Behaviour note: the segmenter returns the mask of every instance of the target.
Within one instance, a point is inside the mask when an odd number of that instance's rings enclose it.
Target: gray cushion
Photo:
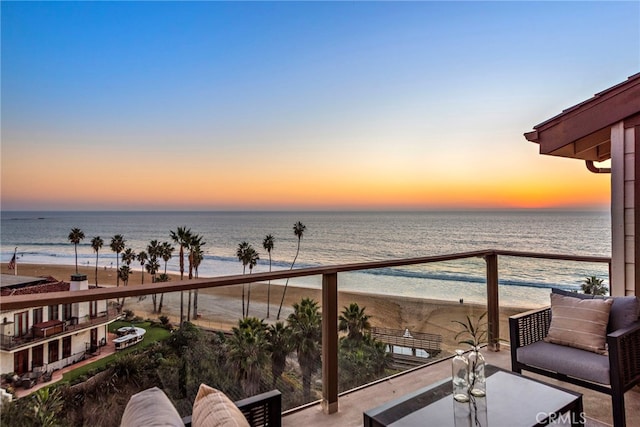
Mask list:
[[[165,393],[156,386],[133,395],[128,402],[121,420],[120,427],[160,426],[167,427],[184,427],[181,417]]]
[[[517,348],[517,359],[520,363],[545,369],[578,378],[602,384],[610,384],[609,363],[608,356],[571,347],[549,343],[543,341],[539,341],[524,347]]]
[[[614,302],[611,309],[607,331],[612,332],[629,326],[639,319],[640,313],[640,299],[635,296],[621,296],[617,297],[601,296],[600,296],[594,298],[613,298]],[[583,299],[593,299],[594,295],[590,295],[553,288],[552,293]]]
[[[640,309],[640,300],[635,296],[625,296],[623,297],[613,297],[614,302],[611,308],[609,320],[609,331],[612,332],[632,325],[636,320],[637,322]]]

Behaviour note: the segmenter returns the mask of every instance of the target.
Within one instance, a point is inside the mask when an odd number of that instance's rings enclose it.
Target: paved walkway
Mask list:
[[[92,363],[105,357],[115,353],[115,346],[112,340],[115,338],[115,334],[108,333],[106,346],[100,347],[99,354],[92,356],[90,356],[79,362],[53,372],[52,379],[47,382],[39,382],[31,388],[27,389],[20,387],[16,389],[16,396],[19,398],[26,396],[36,391],[41,388],[51,385],[61,380],[66,372],[72,371],[87,364]]]

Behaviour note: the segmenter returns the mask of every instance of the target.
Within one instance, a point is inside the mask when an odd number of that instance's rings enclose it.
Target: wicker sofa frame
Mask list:
[[[251,427],[281,427],[281,393],[277,389],[234,402],[245,416],[248,422]],[[183,418],[185,426],[191,427],[191,415]]]
[[[607,394],[611,395],[614,427],[626,427],[626,421],[624,403],[624,393],[636,385],[640,383],[640,322],[636,322],[631,326],[608,333],[606,339],[608,347],[609,373],[609,385],[596,383],[576,376],[571,376],[561,372],[557,372],[535,366],[531,363],[527,364],[521,363],[518,359],[518,349],[542,340],[547,336],[551,321],[551,308],[546,308],[530,311],[509,317],[512,371],[519,373],[525,370]],[[581,349],[580,352],[590,353]]]

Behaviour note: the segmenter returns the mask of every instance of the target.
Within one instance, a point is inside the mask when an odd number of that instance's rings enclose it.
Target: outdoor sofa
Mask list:
[[[512,371],[521,373],[522,369],[611,395],[614,427],[626,427],[624,393],[640,383],[640,300],[636,297],[597,297],[554,289],[551,295],[551,307],[529,311],[509,318]],[[600,337],[591,330],[587,335],[587,330],[598,323],[592,319],[581,317],[583,312],[590,312],[594,310],[580,310],[587,305],[609,309],[608,318],[600,313],[604,320],[598,327],[604,336]],[[583,337],[602,341],[595,344],[589,341],[585,344]],[[557,322],[552,322],[555,311]]]
[[[147,425],[210,427],[281,427],[281,394],[277,389],[248,398],[233,402],[223,393],[202,383],[194,402],[192,415],[182,418],[164,392],[156,387],[145,390],[132,396],[127,405],[121,420],[121,427],[136,427]]]

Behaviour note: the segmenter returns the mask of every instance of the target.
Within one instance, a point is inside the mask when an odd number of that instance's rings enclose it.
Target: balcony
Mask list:
[[[340,394],[339,399],[339,412],[329,415],[323,412],[319,402],[299,410],[290,411],[283,416],[283,427],[293,427],[303,425],[311,427],[361,427],[363,423],[363,413],[387,402],[451,376],[451,359],[446,359],[435,363],[351,392]],[[583,394],[584,406],[587,418],[586,427],[603,427],[612,425],[611,402],[608,396],[586,389],[533,374],[525,374],[529,377],[535,378],[547,383],[574,390]],[[626,393],[626,408],[627,426],[640,426],[640,388],[636,388]],[[498,352],[483,351],[488,363],[510,371],[511,365],[508,347]]]
[[[86,317],[82,319],[74,318],[64,321],[55,320],[40,323],[32,326],[28,334],[20,336],[16,336],[0,335],[0,349],[8,351],[20,349],[22,347],[33,345],[49,340],[54,337],[74,332],[110,322],[120,317],[115,308],[108,308],[107,310],[100,312],[94,317]]]
[[[396,260],[390,260],[254,274],[250,277],[253,284],[285,279],[321,276],[320,303],[322,310],[322,356],[321,379],[317,377],[318,388],[321,399],[317,402],[313,398],[301,407],[285,411],[284,425],[301,425],[303,419],[305,424],[316,426],[328,425],[335,426],[362,425],[362,413],[366,410],[421,387],[450,376],[450,360],[451,350],[456,344],[438,337],[437,331],[414,331],[411,337],[400,337],[381,328],[376,332],[382,337],[386,336],[386,344],[404,347],[432,349],[436,362],[409,372],[380,380],[374,385],[357,387],[354,391],[339,393],[338,357],[339,335],[337,320],[341,306],[338,302],[338,274],[376,269],[444,262],[470,258],[481,259],[486,264],[486,295],[484,311],[488,312],[489,340],[485,353],[489,362],[505,369],[510,369],[509,352],[501,348],[501,339],[509,339],[504,317],[510,313],[508,308],[500,305],[498,257],[524,257],[532,259],[611,264],[608,257],[592,257],[487,250],[464,253]],[[223,289],[232,286],[246,284],[249,279],[246,275],[231,276],[150,284],[143,287],[134,286],[48,294],[46,300],[39,300],[38,304],[58,304],[129,297],[139,297],[152,294],[168,294],[200,289]],[[607,423],[611,413],[610,398],[605,395],[579,389],[585,396],[586,413],[590,418]],[[629,391],[627,395],[627,416],[631,426],[640,411],[640,399],[638,391]],[[22,309],[35,304],[26,297],[16,296],[3,299],[0,303],[1,310]],[[215,320],[204,317],[197,322],[213,325]],[[563,383],[562,387],[572,387]]]

